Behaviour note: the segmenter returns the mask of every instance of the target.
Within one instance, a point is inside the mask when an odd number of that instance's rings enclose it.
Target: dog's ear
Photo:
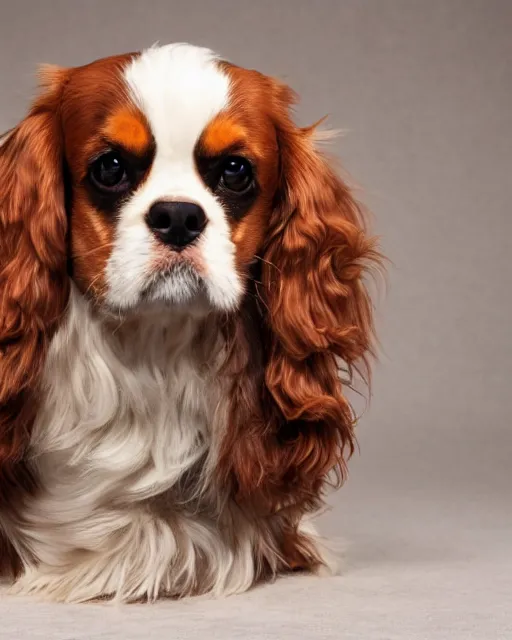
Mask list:
[[[294,95],[288,88],[275,83],[273,94],[273,114],[280,155],[281,177],[255,287],[260,302],[258,319],[254,320],[256,312],[251,309],[237,328],[236,349],[240,360],[234,382],[229,426],[221,451],[220,466],[226,479],[229,471],[235,493],[241,501],[252,500],[270,511],[296,505],[302,511],[319,506],[323,487],[329,474],[334,471],[343,479],[346,458],[354,449],[354,417],[339,376],[340,359],[350,369],[359,365],[368,366],[372,351],[373,329],[372,305],[365,283],[366,270],[381,263],[375,240],[367,234],[361,209],[349,189],[314,145],[313,128],[302,129],[295,126],[288,113]]]
[[[67,256],[67,226],[62,169],[63,164],[59,106],[65,75],[65,70],[48,68],[44,70],[44,91],[23,121],[3,138],[0,148],[0,510],[9,505],[18,491],[32,489],[33,479],[26,464],[26,457],[31,427],[37,411],[40,378],[49,342],[63,313],[68,299]]]

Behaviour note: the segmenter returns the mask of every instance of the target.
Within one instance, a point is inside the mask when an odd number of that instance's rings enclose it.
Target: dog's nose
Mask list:
[[[147,223],[149,227],[162,242],[179,250],[185,247],[191,243],[201,234],[205,227],[207,222],[206,216],[202,208],[196,204],[190,202],[158,201],[152,205],[146,217]]]

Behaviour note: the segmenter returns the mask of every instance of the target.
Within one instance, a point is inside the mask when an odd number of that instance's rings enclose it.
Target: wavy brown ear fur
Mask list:
[[[62,178],[62,157],[58,111],[61,77],[54,73],[47,81],[46,93],[34,105],[25,120],[9,133],[0,148],[0,539],[2,526],[2,513],[14,508],[25,492],[33,491],[35,482],[25,462],[31,427],[37,411],[39,381],[49,341],[65,308],[68,296],[68,281],[66,271],[66,232],[67,226]],[[15,556],[5,541],[0,540],[0,573],[17,569]]]
[[[298,513],[317,508],[322,502],[322,490],[328,476],[335,472],[340,482],[344,476],[346,459],[354,450],[354,418],[339,377],[340,358],[350,370],[356,368],[368,371],[373,335],[372,306],[363,279],[368,268],[381,263],[375,240],[367,235],[361,210],[347,187],[313,145],[313,128],[299,129],[292,122],[288,112],[294,96],[288,88],[275,84],[273,114],[280,154],[281,179],[258,272],[254,278],[255,296],[247,295],[246,305],[233,337],[238,355],[232,395],[230,425],[221,449],[220,470],[224,481],[229,477],[240,503],[248,502],[270,513],[287,507],[287,513]]]

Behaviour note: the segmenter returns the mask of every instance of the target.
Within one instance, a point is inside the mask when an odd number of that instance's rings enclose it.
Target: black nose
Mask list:
[[[160,201],[153,204],[146,217],[148,225],[158,238],[166,244],[178,249],[183,248],[191,243],[201,234],[207,223],[207,218],[202,208],[196,204],[188,202]]]

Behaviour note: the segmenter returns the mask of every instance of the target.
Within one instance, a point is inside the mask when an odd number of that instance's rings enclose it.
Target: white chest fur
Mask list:
[[[183,318],[178,322],[155,316],[142,325],[113,327],[95,317],[79,294],[73,290],[67,320],[53,340],[45,371],[44,402],[33,431],[32,452],[42,491],[24,507],[17,522],[19,550],[28,569],[17,585],[22,592],[41,592],[54,598],[76,601],[112,594],[122,599],[155,598],[160,593],[182,594],[209,591],[225,593],[247,589],[254,579],[255,538],[271,551],[270,522],[268,535],[260,531],[226,498],[213,493],[207,470],[214,467],[215,443],[224,424],[221,385],[215,374],[213,335],[206,340],[197,337],[197,320]]]

